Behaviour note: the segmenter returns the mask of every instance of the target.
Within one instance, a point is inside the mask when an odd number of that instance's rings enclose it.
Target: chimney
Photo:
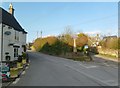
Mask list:
[[[9,8],[9,13],[12,15],[14,15],[14,9],[12,3],[10,3]]]

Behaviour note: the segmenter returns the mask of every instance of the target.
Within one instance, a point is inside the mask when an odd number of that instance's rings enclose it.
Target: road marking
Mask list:
[[[86,76],[87,77],[88,77],[95,80],[100,82],[104,84],[103,87],[104,85],[107,86],[116,86],[116,85],[115,81],[114,84],[108,83],[112,80],[108,80],[104,81],[93,76],[79,70],[69,65],[65,65],[65,66],[70,68]],[[113,79],[112,82],[114,81]]]
[[[23,76],[25,73],[25,71],[23,71],[22,74]]]
[[[102,63],[105,64],[103,65],[110,66],[110,65],[106,63]]]
[[[105,63],[103,63],[105,66],[110,67],[118,68],[118,66]]]
[[[74,61],[76,63],[79,61]]]
[[[89,68],[95,68],[99,66],[88,66],[90,67],[86,67]]]
[[[79,63],[79,65],[85,68],[86,68],[88,67],[84,65]]]
[[[115,66],[114,68],[118,68],[117,69],[119,68]]]
[[[20,79],[21,78],[17,78],[12,84],[16,84]]]
[[[108,83],[113,84],[115,85],[118,85],[118,82],[115,82],[115,80],[108,80],[104,82]]]
[[[79,65],[85,68],[94,68],[99,67],[94,65],[90,66],[86,66],[84,65],[79,63]]]
[[[118,68],[118,64],[117,66],[115,65],[109,65],[115,68]]]
[[[107,82],[116,82],[113,80],[106,80],[108,81],[104,81]]]
[[[24,69],[28,69],[29,67],[28,66]]]

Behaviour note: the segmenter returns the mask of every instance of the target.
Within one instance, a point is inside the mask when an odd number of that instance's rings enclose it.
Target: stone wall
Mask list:
[[[102,48],[98,48],[99,55],[100,54],[101,54],[113,56],[118,57],[118,50],[108,49],[103,48],[105,49]]]

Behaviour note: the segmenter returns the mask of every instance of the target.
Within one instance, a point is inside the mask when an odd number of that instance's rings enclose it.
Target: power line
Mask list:
[[[112,15],[99,18],[86,21],[82,22],[78,23],[80,24],[74,24],[70,26],[74,27],[78,25],[87,24],[99,21],[104,20],[115,17],[119,14],[114,14]],[[55,29],[61,29],[65,28],[65,26],[63,27],[63,26]],[[37,31],[37,39],[39,36],[38,37],[39,31]],[[41,37],[42,39],[42,31],[40,32],[41,34],[40,33]],[[50,29],[48,30],[52,30],[54,29]],[[66,26],[67,26],[67,25],[66,24]]]
[[[113,15],[103,17],[90,20],[85,21],[83,22],[79,22],[81,23],[70,25],[73,27],[84,24],[94,23],[95,22],[104,20],[115,17],[119,14],[111,14]],[[55,29],[61,29],[65,28],[65,26],[63,27],[63,26]],[[68,26],[67,24],[66,26]],[[52,28],[51,30],[53,30]],[[50,30],[50,29],[49,28],[49,30]]]

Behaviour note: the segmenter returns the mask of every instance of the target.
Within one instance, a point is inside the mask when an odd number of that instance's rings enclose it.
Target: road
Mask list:
[[[117,86],[118,84],[118,69],[117,65],[115,65],[111,63],[110,64],[91,62],[83,62],[75,61],[58,57],[47,55],[41,53],[35,52],[29,52],[30,63],[29,68],[28,67],[24,73],[19,77],[21,78],[15,79],[17,80],[10,85],[13,86]],[[94,60],[96,58],[95,56]]]

